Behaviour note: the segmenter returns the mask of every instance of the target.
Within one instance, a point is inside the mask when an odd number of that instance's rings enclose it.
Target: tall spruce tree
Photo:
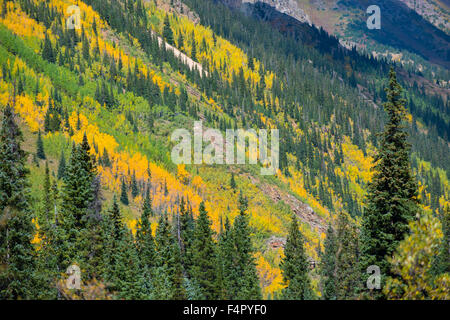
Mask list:
[[[174,41],[173,32],[171,28],[169,19],[168,15],[165,15],[164,21],[163,24],[163,36],[166,41],[171,45],[174,45]]]
[[[127,187],[124,180],[122,180],[121,189],[121,193],[120,200],[124,205],[128,205],[129,204],[128,193]]]
[[[35,229],[29,204],[29,185],[26,178],[29,172],[26,166],[26,153],[21,149],[22,133],[16,122],[14,113],[9,103],[4,110],[0,133],[0,252],[0,299],[27,299],[34,298],[36,291],[40,288],[35,288],[36,282],[36,252],[31,242],[33,238]]]
[[[450,273],[450,206],[446,205],[443,211],[440,215],[440,219],[442,228],[443,237],[441,240],[439,253],[436,257],[433,262],[432,268],[432,272],[436,277],[444,273]]]
[[[213,232],[211,228],[211,222],[207,214],[204,203],[201,201],[199,209],[199,216],[195,223],[193,247],[193,256],[192,277],[199,286],[204,299],[209,300],[219,298],[221,290],[219,286],[219,273],[217,259],[217,253],[216,244],[213,239]]]
[[[327,300],[337,300],[336,289],[337,284],[336,279],[336,259],[337,241],[335,232],[330,222],[326,234],[326,238],[324,244],[324,251],[321,255],[320,272],[320,284],[322,295],[322,299]]]
[[[63,150],[61,153],[60,160],[58,165],[57,178],[59,179],[63,179],[65,175],[66,166],[66,162]]]
[[[75,262],[81,263],[86,258],[83,254],[85,250],[82,234],[87,227],[89,210],[93,202],[95,193],[93,189],[94,183],[94,179],[96,176],[96,167],[94,158],[90,154],[90,147],[88,143],[85,133],[81,145],[73,145],[70,159],[65,174],[62,195],[62,201],[60,222],[59,227],[62,229],[60,235],[64,237],[63,241],[66,248],[63,252],[63,256],[60,263],[64,264],[60,267],[64,269]]]
[[[169,286],[168,290],[170,294],[169,299],[174,299],[176,300],[185,299],[186,293],[183,283],[182,265],[181,262],[179,246],[172,231],[168,221],[167,214],[162,214],[158,222],[155,239],[157,252],[156,267],[155,271],[158,276],[159,274],[162,278],[154,277],[155,281],[155,291],[160,288],[168,284]]]
[[[41,135],[41,131],[39,129],[36,145],[36,154],[39,159],[41,159],[45,160],[46,158],[46,157],[45,153],[42,139]]]
[[[131,233],[124,224],[116,196],[113,199],[113,204],[105,220],[110,225],[106,227],[109,235],[108,240],[106,258],[107,263],[104,274],[110,290],[116,293],[118,299],[142,299],[149,298],[145,291],[144,276],[140,270],[140,260],[135,246],[133,241],[133,237]]]
[[[148,295],[151,295],[153,288],[151,281],[154,274],[154,270],[156,255],[154,238],[152,232],[150,218],[153,214],[151,206],[151,201],[148,188],[145,196],[144,202],[140,219],[138,220],[136,232],[136,244],[141,264],[140,267],[142,274],[145,280],[145,290]]]
[[[304,239],[299,229],[296,217],[293,217],[292,220],[284,249],[284,257],[281,263],[280,268],[281,268],[284,282],[287,286],[283,290],[283,298],[289,300],[309,300],[313,298],[313,293],[311,287],[311,282],[309,276],[309,264],[304,247]]]
[[[383,106],[389,118],[384,128],[379,149],[375,158],[374,174],[370,183],[367,199],[367,205],[362,217],[361,240],[361,269],[363,276],[363,286],[368,278],[367,268],[372,265],[378,266],[381,271],[381,284],[385,283],[386,276],[391,275],[390,268],[387,258],[391,256],[399,243],[408,231],[408,222],[412,220],[418,211],[417,200],[417,186],[410,167],[409,158],[409,145],[407,141],[407,134],[404,130],[405,110],[404,105],[405,101],[402,97],[402,89],[396,78],[396,72],[391,68],[389,75],[389,81],[388,86],[385,90],[387,95],[387,101]],[[380,291],[373,290],[367,293],[373,298],[382,298]]]
[[[225,261],[223,267],[223,274],[224,290],[228,299],[242,299],[246,300],[261,299],[261,292],[258,279],[255,262],[253,257],[254,249],[251,242],[250,235],[249,219],[247,213],[248,201],[244,195],[240,191],[238,205],[240,213],[235,219],[233,227],[225,232],[221,246],[221,257],[229,260]]]
[[[341,212],[338,216],[336,231],[336,235],[337,245],[335,266],[336,286],[336,297],[338,300],[351,299],[355,299],[359,293],[360,287],[359,254],[359,241],[356,226],[351,222],[350,217],[346,214]]]
[[[189,208],[187,203],[185,201],[183,197],[180,202],[180,246],[182,262],[186,275],[190,278],[193,261],[193,252],[194,230],[194,226],[195,224],[192,212]]]

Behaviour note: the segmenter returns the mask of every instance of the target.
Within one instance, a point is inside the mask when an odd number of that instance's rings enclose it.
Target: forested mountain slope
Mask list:
[[[248,12],[230,9],[220,1],[201,0],[171,1],[88,0],[77,2],[81,15],[81,29],[67,29],[69,0],[0,0],[0,102],[2,115],[11,105],[24,136],[23,148],[30,154],[25,158],[30,186],[30,210],[36,230],[33,241],[37,249],[54,257],[38,263],[52,281],[74,260],[80,261],[83,276],[93,287],[99,279],[108,284],[106,291],[120,298],[191,299],[278,297],[284,286],[280,263],[288,234],[291,218],[299,222],[299,229],[304,238],[304,263],[312,262],[311,278],[312,296],[321,296],[318,265],[322,257],[328,225],[344,214],[354,226],[359,225],[365,207],[368,184],[372,176],[371,169],[386,118],[381,104],[388,99],[384,90],[390,67],[395,66],[407,103],[407,131],[412,148],[411,164],[418,183],[418,198],[425,208],[436,215],[442,214],[449,203],[449,149],[450,125],[448,90],[431,90],[420,74],[341,46],[337,38],[258,3]],[[256,129],[276,128],[280,130],[280,169],[274,176],[261,176],[258,165],[175,165],[171,160],[171,133],[178,128],[192,130],[194,121],[202,120],[204,128],[217,128],[223,132],[230,128]],[[213,268],[200,254],[218,255],[221,268],[238,271],[222,281],[229,284],[228,289],[203,291],[198,288],[219,288],[201,270]],[[154,270],[140,264],[143,258],[155,261]],[[158,281],[148,285],[146,276],[156,271]],[[53,286],[39,298],[56,298]],[[86,239],[98,245],[93,249],[80,239]],[[74,243],[63,249],[52,244]]]

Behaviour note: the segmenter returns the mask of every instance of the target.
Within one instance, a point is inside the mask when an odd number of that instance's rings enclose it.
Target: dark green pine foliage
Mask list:
[[[284,257],[280,265],[281,271],[282,269],[283,280],[287,287],[283,289],[282,295],[284,299],[291,300],[309,300],[313,298],[313,293],[311,287],[311,282],[309,276],[309,264],[304,247],[304,238],[299,229],[296,217],[293,217],[292,220],[284,249]]]
[[[31,242],[35,230],[29,205],[29,187],[26,177],[29,172],[26,166],[26,154],[20,146],[23,139],[20,129],[16,123],[14,112],[8,104],[4,110],[0,133],[0,252],[0,299],[32,299],[39,288],[35,287],[35,274],[36,269],[35,260],[36,252]]]
[[[433,262],[432,269],[432,273],[437,276],[438,276],[444,273],[450,273],[450,207],[446,205],[444,209],[440,216],[441,221],[443,236],[441,243],[439,253],[436,257]]]
[[[175,45],[174,44],[173,32],[171,28],[169,18],[167,14],[164,19],[163,32],[163,36],[166,41],[171,45]]]
[[[204,203],[201,201],[199,209],[199,216],[195,223],[193,247],[193,256],[192,277],[199,286],[203,297],[206,300],[219,299],[221,290],[219,286],[219,274],[216,244],[213,239],[213,232],[211,228],[211,222],[207,214]]]
[[[53,49],[51,42],[47,34],[45,34],[44,44],[42,53],[42,57],[46,60],[52,63],[55,63],[56,61],[56,54]]]
[[[384,283],[387,276],[391,276],[390,267],[386,257],[391,257],[398,244],[408,231],[408,222],[412,220],[417,212],[417,186],[410,167],[409,158],[409,145],[407,141],[407,134],[404,130],[405,109],[404,105],[405,101],[402,97],[402,89],[397,81],[395,72],[392,67],[389,74],[389,81],[388,86],[385,90],[387,94],[387,102],[383,105],[389,119],[384,128],[379,149],[375,159],[374,174],[368,190],[367,206],[363,213],[361,233],[361,270],[364,276],[363,281],[364,286],[368,277],[367,268],[371,265],[377,265],[381,271],[381,287]],[[382,298],[380,290],[368,293],[374,298]]]
[[[329,224],[326,234],[326,238],[324,244],[324,251],[321,256],[320,271],[320,284],[322,295],[322,299],[327,300],[336,300],[336,268],[336,258],[337,242],[335,232],[331,224]]]
[[[136,179],[135,173],[134,171],[132,176],[131,183],[131,194],[134,199],[139,193],[139,191]]]
[[[140,269],[145,280],[145,290],[148,295],[151,295],[152,289],[151,280],[153,276],[156,255],[154,238],[152,234],[151,224],[149,219],[153,214],[151,206],[151,200],[148,189],[147,191],[142,210],[142,214],[137,224],[136,235],[136,246],[140,261]]]
[[[106,215],[101,214],[103,200],[104,200],[102,192],[101,179],[99,175],[96,175],[92,181],[92,200],[87,209],[86,218],[86,227],[80,230],[81,238],[81,247],[82,253],[85,258],[82,266],[84,270],[83,279],[90,279],[94,278],[99,279],[105,270],[104,258],[107,253],[106,250],[107,237],[106,230],[102,227]]]
[[[54,240],[57,239],[55,221],[56,201],[58,194],[56,184],[51,185],[51,180],[48,167],[48,163],[46,162],[44,183],[43,187],[44,187],[42,198],[42,211],[39,220],[39,235],[41,239],[37,262],[38,278],[38,285],[41,289],[34,298],[37,299],[57,299],[58,295],[58,292],[55,286],[56,279],[58,278],[58,270],[57,261],[58,243]]]
[[[171,299],[178,300],[186,298],[186,292],[183,283],[183,279],[180,249],[175,237],[168,222],[167,214],[162,214],[159,220],[155,238],[156,242],[156,250],[157,254],[156,263],[155,275],[153,283],[155,292],[155,299]]]
[[[121,189],[121,193],[120,200],[124,205],[128,205],[129,203],[129,201],[127,191],[127,187],[124,180],[122,180]]]
[[[105,218],[108,226],[106,228],[109,232],[107,244],[108,251],[106,260],[107,260],[104,276],[110,290],[116,294],[117,298],[122,299],[142,299],[149,298],[145,293],[145,287],[143,274],[140,270],[140,262],[137,250],[133,242],[133,237],[130,230],[127,229],[122,220],[122,217],[116,197],[114,195],[112,208],[110,210],[107,217]]]
[[[61,259],[62,269],[66,269],[70,265],[75,262],[80,263],[85,260],[83,244],[82,231],[87,228],[88,216],[89,210],[94,199],[93,182],[96,175],[96,167],[94,159],[90,154],[90,147],[88,143],[86,135],[84,135],[81,145],[73,145],[69,162],[65,172],[64,183],[62,194],[62,199],[61,214],[59,218],[60,222],[59,227],[62,229],[59,235],[63,236],[63,241],[67,250],[63,250]]]
[[[42,139],[40,130],[39,129],[36,145],[37,149],[36,154],[39,159],[46,159],[46,157],[45,153]]]
[[[359,268],[359,241],[356,227],[345,213],[339,213],[338,218],[336,232],[337,245],[335,266],[336,286],[336,296],[338,300],[355,299],[359,293],[360,289],[360,282],[361,274]]]
[[[246,213],[248,202],[241,192],[239,195],[239,206],[240,213],[236,218],[232,228],[226,227],[221,246],[221,258],[227,261],[222,261],[223,265],[223,283],[226,294],[225,299],[252,300],[261,299],[261,292],[258,279],[255,262],[253,257],[254,249],[251,242],[250,235],[249,219]]]
[[[42,220],[45,225],[50,225],[51,219],[51,215],[53,208],[53,202],[51,198],[51,184],[49,171],[48,162],[46,162],[45,165],[45,175],[43,189],[44,187],[44,192],[42,201],[43,211],[43,216],[41,220]]]
[[[234,173],[231,173],[230,186],[234,191],[236,189],[236,185]]]
[[[194,230],[194,226],[195,224],[193,216],[192,211],[188,205],[182,197],[180,204],[180,248],[181,254],[182,264],[186,273],[188,277],[190,277],[193,264],[193,252]]]
[[[62,150],[58,167],[57,176],[58,179],[63,179],[65,175],[66,165],[66,161],[65,156],[63,151]]]
[[[232,294],[234,289],[232,287],[234,274],[228,273],[233,271],[233,258],[234,248],[233,244],[232,229],[228,217],[226,217],[224,225],[221,228],[219,236],[218,251],[219,273],[220,279],[222,286],[221,285],[222,290],[221,294],[222,298],[232,300]]]
[[[105,167],[111,167],[111,163],[108,152],[107,151],[105,147],[103,152],[102,159],[102,165]]]

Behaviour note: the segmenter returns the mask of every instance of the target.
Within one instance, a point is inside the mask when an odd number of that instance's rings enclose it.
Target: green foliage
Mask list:
[[[96,168],[95,161],[90,154],[90,148],[85,134],[80,145],[73,145],[71,154],[68,165],[65,171],[64,182],[62,193],[61,215],[58,219],[61,230],[61,235],[66,246],[66,250],[61,253],[60,262],[62,265],[62,269],[66,269],[69,265],[76,262],[80,263],[86,259],[83,253],[86,247],[83,240],[83,233],[87,228],[88,221],[91,207],[95,199],[94,180],[96,173]]]
[[[66,162],[64,152],[61,152],[61,154],[58,166],[57,177],[59,179],[64,179],[65,175],[66,167]]]
[[[127,187],[124,180],[122,180],[121,189],[121,193],[120,200],[124,205],[128,205],[129,203]]]
[[[216,244],[213,239],[213,232],[211,229],[211,222],[209,219],[203,201],[199,208],[199,216],[195,223],[193,248],[193,264],[191,273],[192,277],[199,286],[201,290],[202,297],[207,300],[219,299],[221,290],[218,280],[219,276],[218,269]]]
[[[167,215],[163,214],[159,219],[155,237],[156,243],[156,250],[158,254],[156,261],[156,273],[163,276],[160,278],[154,278],[155,285],[155,289],[168,285],[169,295],[170,299],[176,299],[174,300],[184,299],[186,294],[183,284],[182,266],[180,256],[180,249],[178,244],[168,222]]]
[[[283,280],[286,286],[283,290],[283,298],[289,300],[310,300],[314,298],[311,286],[311,282],[309,276],[309,262],[306,255],[304,247],[304,239],[299,229],[296,217],[293,216],[284,250],[284,257],[280,265],[283,276]]]
[[[386,89],[388,101],[383,105],[389,118],[385,126],[378,152],[375,158],[374,174],[369,185],[368,202],[367,207],[363,214],[361,236],[361,271],[366,275],[366,269],[371,265],[376,265],[380,268],[382,275],[382,286],[386,276],[390,275],[390,267],[386,258],[392,255],[399,242],[403,239],[408,230],[408,222],[413,219],[418,210],[417,203],[417,186],[410,167],[409,158],[409,146],[407,142],[407,134],[404,130],[403,122],[405,118],[405,110],[404,106],[405,100],[401,97],[402,89],[397,81],[395,72],[392,68],[389,74],[389,83]],[[376,298],[380,298],[379,294],[375,292],[370,292]]]
[[[164,39],[171,45],[174,45],[173,31],[172,30],[170,24],[168,15],[166,15],[164,19],[163,34]]]
[[[44,159],[45,161],[46,157],[45,152],[40,130],[39,130],[36,144],[37,148],[36,154],[39,159]]]
[[[236,218],[232,227],[226,222],[224,231],[220,239],[220,257],[222,262],[221,273],[224,289],[224,295],[225,299],[233,299],[252,300],[261,298],[261,292],[254,259],[253,257],[254,249],[250,237],[250,229],[248,219],[248,214],[246,213],[248,202],[246,198],[241,192],[239,196],[239,205],[240,213]]]
[[[336,259],[337,241],[335,232],[331,224],[329,224],[326,235],[326,238],[324,244],[324,252],[321,256],[320,271],[320,284],[322,296],[324,300],[337,300],[337,292],[336,267]]]
[[[387,279],[386,285],[383,289],[384,294],[391,299],[402,299],[406,300],[425,299],[437,299],[448,300],[450,297],[450,277],[449,273],[444,273],[436,277],[431,273],[433,257],[439,253],[440,239],[442,236],[438,219],[432,216],[431,212],[421,212],[418,220],[414,221],[410,223],[410,233],[399,245],[392,259],[390,259],[392,276]]]
[[[31,242],[33,238],[35,229],[32,220],[29,204],[29,192],[26,177],[29,172],[25,166],[26,160],[26,153],[21,149],[22,134],[16,123],[15,116],[9,103],[4,110],[0,134],[0,251],[0,299],[29,299],[35,296],[36,289],[36,252]]]

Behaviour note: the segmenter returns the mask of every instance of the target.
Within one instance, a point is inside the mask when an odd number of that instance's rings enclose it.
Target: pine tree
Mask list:
[[[111,167],[111,163],[108,152],[107,151],[105,147],[103,152],[102,159],[102,165],[105,167]]]
[[[229,257],[230,261],[225,263],[223,270],[224,280],[224,285],[227,296],[231,299],[241,299],[246,300],[261,299],[261,292],[258,279],[255,262],[253,257],[254,249],[251,242],[250,235],[250,230],[247,213],[248,201],[244,195],[240,192],[238,205],[240,213],[235,219],[233,227],[224,240],[222,247],[226,252],[222,252],[222,257]]]
[[[194,229],[195,224],[193,216],[192,211],[193,210],[189,210],[188,205],[182,197],[180,204],[180,247],[182,260],[182,264],[187,275],[190,277],[193,263],[193,251]]]
[[[57,177],[59,179],[64,179],[66,168],[66,162],[63,150],[61,153],[59,164],[58,166]]]
[[[39,250],[36,264],[37,266],[37,272],[38,286],[40,289],[37,294],[36,299],[57,299],[58,293],[54,284],[59,275],[57,262],[58,250],[57,234],[58,230],[55,225],[56,198],[58,197],[56,184],[51,185],[48,165],[46,162],[44,186],[44,190],[42,198],[42,206],[43,210],[39,224],[40,250]]]
[[[178,44],[178,48],[181,52],[184,48],[184,40],[182,32],[180,32],[179,35],[177,43]]]
[[[165,15],[164,21],[163,24],[163,36],[166,41],[171,45],[175,45],[174,44],[173,32],[171,28],[169,19],[168,15]]]
[[[154,278],[155,282],[155,292],[157,288],[169,284],[170,299],[178,300],[180,299],[184,299],[186,293],[183,284],[183,278],[181,261],[180,256],[180,250],[177,242],[172,232],[167,218],[167,214],[162,214],[159,220],[155,238],[157,255],[155,272],[163,277],[161,278]],[[161,281],[168,282],[166,283],[161,283]]]
[[[45,153],[42,139],[40,129],[38,132],[37,143],[36,141],[37,149],[36,154],[39,159],[41,159],[45,160],[46,158],[46,157]]]
[[[284,282],[287,286],[283,291],[283,298],[289,300],[308,300],[313,298],[310,280],[308,272],[309,272],[309,264],[304,247],[304,238],[299,229],[296,217],[293,217],[292,220],[284,249],[284,257],[281,263],[280,268],[281,268]]]
[[[351,299],[355,299],[359,292],[360,286],[359,254],[359,241],[356,226],[351,222],[349,216],[341,212],[338,216],[336,231],[336,235],[337,245],[335,267],[336,285],[336,296],[338,300]]]
[[[368,276],[366,272],[367,268],[372,265],[377,265],[381,271],[383,285],[386,276],[390,276],[390,268],[386,257],[392,256],[397,245],[404,237],[408,230],[408,222],[412,220],[417,212],[417,186],[410,168],[409,159],[409,146],[407,142],[407,134],[402,123],[405,118],[405,100],[401,98],[402,89],[396,79],[395,71],[391,68],[389,75],[389,84],[385,90],[387,94],[387,101],[384,106],[389,118],[384,130],[378,152],[375,158],[374,174],[369,186],[367,207],[364,211],[362,219],[361,242],[361,271],[364,275],[364,285]],[[381,292],[373,291],[369,294],[374,298],[381,298]]]
[[[136,179],[135,172],[133,171],[132,179],[131,184],[131,194],[134,199],[139,193],[139,192]]]
[[[151,207],[151,201],[148,189],[146,195],[143,206],[141,218],[138,220],[136,232],[136,242],[137,250],[140,260],[140,269],[145,280],[145,290],[148,295],[152,294],[153,287],[151,283],[151,280],[154,275],[154,270],[156,255],[154,239],[152,233],[151,224],[149,219],[153,214]]]
[[[129,201],[127,191],[127,187],[124,180],[122,180],[121,189],[121,193],[120,200],[124,205],[128,205],[129,203]]]
[[[71,154],[68,165],[65,172],[64,183],[62,194],[62,201],[60,222],[60,226],[63,230],[59,233],[64,236],[63,242],[66,246],[60,261],[62,265],[60,269],[64,269],[76,262],[80,265],[85,259],[83,253],[86,248],[81,235],[87,226],[89,210],[94,199],[93,183],[97,173],[96,168],[95,160],[90,154],[90,147],[88,143],[86,135],[84,135],[81,145],[73,145]]]
[[[211,229],[211,222],[207,214],[204,203],[201,201],[199,209],[199,216],[195,224],[193,248],[193,258],[192,277],[201,289],[202,297],[207,300],[218,299],[220,295],[220,289],[218,281],[218,270],[216,245],[213,239],[213,232]]]
[[[43,58],[51,63],[55,63],[56,61],[56,54],[55,54],[50,40],[47,34],[46,32],[44,40],[44,44],[43,48],[42,55]]]
[[[234,286],[236,282],[236,278],[237,276],[236,271],[237,271],[234,267],[234,260],[235,252],[233,236],[233,231],[227,216],[224,226],[223,230],[220,235],[219,240],[219,262],[220,276],[223,283],[222,298],[230,300],[234,298],[234,293],[236,289]]]
[[[231,173],[230,186],[233,190],[235,190],[237,186],[236,185],[234,173]]]
[[[336,279],[336,258],[337,242],[335,232],[331,224],[329,224],[326,235],[324,246],[324,252],[321,257],[320,272],[320,283],[322,295],[322,298],[326,300],[337,300],[336,289],[337,284]]]
[[[443,237],[441,240],[439,253],[436,257],[433,262],[432,273],[436,276],[446,273],[450,273],[450,206],[446,205],[443,211],[440,215],[440,219],[442,228]]]
[[[0,286],[0,299],[29,299],[34,297],[36,292],[40,288],[35,288],[35,277],[36,273],[35,256],[36,252],[31,242],[35,230],[29,205],[29,187],[26,177],[29,172],[26,166],[26,153],[21,149],[22,133],[15,120],[15,116],[9,103],[4,110],[0,135],[0,244]]]
[[[117,200],[114,194],[113,204],[105,220],[107,223],[106,229],[109,234],[108,239],[106,258],[107,264],[105,268],[104,276],[108,284],[109,290],[117,293],[117,298],[122,299],[144,299],[149,297],[145,295],[144,275],[139,271],[140,262],[137,250],[133,242],[133,237],[130,231],[125,227]]]
[[[53,208],[53,203],[51,199],[51,184],[49,171],[48,162],[46,162],[45,165],[45,171],[44,186],[43,184],[44,189],[43,200],[42,198],[43,212],[44,215],[43,220],[44,220],[46,225],[50,224],[51,215]]]

